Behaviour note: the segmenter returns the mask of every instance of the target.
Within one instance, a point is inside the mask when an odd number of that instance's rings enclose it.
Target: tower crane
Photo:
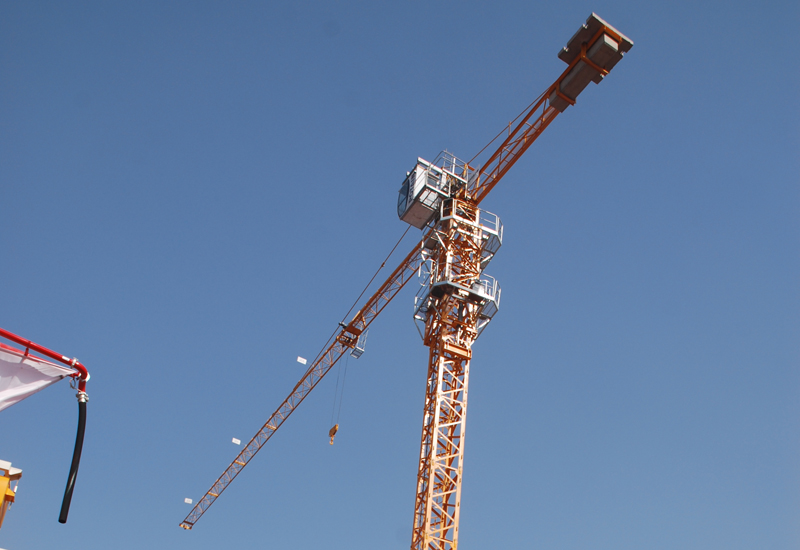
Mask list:
[[[483,151],[501,139],[499,146],[479,168],[444,151],[432,162],[419,158],[399,189],[398,216],[406,223],[423,230],[422,238],[359,310],[332,337],[315,358],[293,390],[195,506],[180,525],[187,530],[192,527],[344,354],[360,354],[367,328],[418,271],[423,280],[415,301],[414,319],[429,353],[411,546],[411,550],[457,549],[469,374],[473,343],[498,311],[501,290],[496,280],[483,272],[502,244],[503,227],[498,217],[479,208],[481,202],[554,119],[574,102],[589,82],[599,83],[634,44],[593,12],[558,55],[569,67],[500,134]]]

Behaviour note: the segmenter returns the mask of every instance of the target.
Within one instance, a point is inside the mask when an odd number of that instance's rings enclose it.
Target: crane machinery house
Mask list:
[[[571,105],[590,82],[599,83],[632,46],[632,42],[593,13],[558,55],[568,65],[551,85],[483,149],[489,157],[479,166],[465,163],[445,150],[431,162],[419,157],[399,188],[397,215],[404,222],[423,231],[415,246],[349,321],[341,321],[339,332],[327,342],[289,395],[179,525],[189,530],[311,391],[346,352],[357,358],[363,351],[367,331],[374,319],[416,274],[421,284],[414,300],[414,320],[424,344],[429,348],[425,399],[411,540],[411,550],[457,550],[469,373],[473,344],[498,311],[501,294],[497,279],[483,272],[503,244],[503,226],[498,216],[480,208],[481,202],[532,144],[558,115]],[[331,445],[338,427],[336,423],[329,433]]]
[[[570,65],[580,56],[579,60],[551,93],[549,99],[551,106],[561,112],[574,103],[576,98],[588,85],[590,81],[598,85],[608,73],[633,46],[633,42],[593,12],[585,23],[579,29],[559,53],[558,58]]]

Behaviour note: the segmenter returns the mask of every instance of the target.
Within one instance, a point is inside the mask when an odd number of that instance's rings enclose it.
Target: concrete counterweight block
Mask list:
[[[574,101],[590,81],[601,82],[603,75],[582,60],[580,60],[560,83],[560,92]],[[587,52],[587,57],[597,65],[603,68],[614,56],[618,56],[618,43],[604,33]],[[569,105],[567,101],[553,92],[550,97],[550,104],[562,113]]]
[[[618,35],[621,42],[604,33],[593,43],[586,53],[586,57],[598,66],[607,71],[611,70],[627,51],[631,49],[633,42],[593,13],[587,21],[571,39],[566,47],[559,54],[559,58],[568,63],[572,63],[580,54],[583,44],[589,41],[603,27]],[[601,73],[581,59],[561,81],[559,89],[561,93],[574,101],[591,80],[597,84],[604,78]],[[554,92],[549,97],[550,104],[562,113],[571,103]]]

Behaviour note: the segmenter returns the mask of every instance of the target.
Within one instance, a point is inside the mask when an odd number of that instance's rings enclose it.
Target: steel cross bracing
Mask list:
[[[412,536],[411,550],[455,549],[457,545],[471,347],[478,334],[478,318],[488,298],[471,290],[479,280],[482,269],[482,230],[479,224],[479,210],[471,203],[452,199],[442,206],[443,215],[435,228],[436,240],[432,250],[426,254],[431,262],[430,294],[424,338],[424,343],[430,348],[428,371]]]
[[[467,192],[475,204],[479,204],[525,151],[558,115],[559,111],[549,104],[549,98],[552,92],[558,85],[558,80],[537,99],[531,107],[521,115],[521,120],[513,129],[509,128],[508,135],[495,152],[475,174],[474,178],[469,183]]]
[[[511,167],[549,125],[561,111],[552,105],[552,101],[559,100],[569,105],[575,105],[575,99],[562,93],[562,83],[579,64],[583,63],[593,68],[603,77],[610,71],[595,64],[587,55],[587,51],[601,38],[607,35],[621,45],[626,41],[632,43],[613,28],[596,18],[602,23],[591,38],[580,47],[580,53],[575,56],[558,79],[509,125],[508,135],[489,159],[485,161],[480,169],[476,171],[468,183],[467,195],[478,205]],[[502,135],[501,132],[487,147]]]
[[[359,336],[415,274],[422,261],[421,246],[418,244],[356,314],[347,326],[341,329],[330,344],[320,352],[289,395],[200,500],[195,505],[184,521],[180,525],[185,529],[191,529],[196,522],[215,501],[297,407],[344,354],[352,350],[356,344]]]
[[[565,107],[573,104],[586,83],[587,67],[592,81],[598,83],[634,44],[593,13],[558,56],[569,66],[545,92],[509,124],[507,134],[492,155],[476,171],[471,165],[474,159],[462,166],[467,183],[442,205],[442,215],[429,225],[423,238],[347,325],[323,349],[290,394],[180,525],[189,530],[229,484],[340,358],[355,346],[361,334],[427,260],[431,264],[429,300],[416,313],[425,316],[424,343],[430,350],[412,542],[412,549],[456,550],[457,544],[469,370],[472,346],[481,329],[496,311],[496,295],[491,304],[486,301],[487,295],[473,292],[485,266],[496,250],[481,250],[478,205]],[[445,207],[458,212],[461,219],[444,220]],[[504,131],[485,147],[476,158],[504,135]],[[594,62],[606,55],[600,66]],[[610,43],[612,48],[597,54]]]
[[[424,341],[430,350],[411,550],[457,550],[471,346],[478,335],[478,324],[483,306],[497,308],[496,295],[493,304],[486,304],[486,296],[475,295],[470,291],[480,286],[482,263],[479,204],[528,148],[566,107],[575,103],[575,98],[590,80],[599,82],[633,44],[593,13],[562,52],[567,54],[568,67],[555,82],[509,125],[508,135],[480,169],[469,174],[466,187],[442,204],[440,217],[431,243],[433,249],[429,296],[422,309],[426,315]],[[603,59],[604,67],[595,63],[588,52],[594,52],[594,59]],[[565,86],[573,95],[564,93]]]

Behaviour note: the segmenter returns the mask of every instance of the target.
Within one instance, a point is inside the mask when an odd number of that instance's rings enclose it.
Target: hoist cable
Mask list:
[[[350,355],[348,354],[345,361],[344,373],[342,377],[341,363],[339,363],[339,367],[337,371],[337,377],[332,408],[331,419],[331,426],[337,425],[339,421],[340,417],[345,385],[347,370]],[[341,389],[341,393],[339,393],[339,384],[340,376],[342,380]],[[338,411],[336,406],[337,398],[339,402]]]
[[[509,130],[510,126],[514,124],[518,120],[534,105],[546,94],[548,90],[544,92],[522,111],[513,120],[509,122],[508,126],[502,130],[491,140],[475,155],[467,162],[468,166],[500,137]]]
[[[404,232],[380,266],[373,276],[362,291],[351,307],[345,315],[343,321],[344,322],[352,311],[353,309],[358,303],[377,276],[381,270],[385,267],[386,263],[404,238],[412,226],[410,224]]]
[[[385,267],[386,263],[407,234],[411,227],[410,225],[409,225],[375,273],[354,302],[343,318],[342,325],[346,320],[349,315],[375,279],[380,271]],[[330,343],[341,329],[342,328],[336,328],[327,340],[325,344],[313,363],[312,366],[316,363],[323,351],[327,349]]]
[[[342,380],[342,385],[341,394],[339,400],[339,407],[336,418],[336,424],[338,424],[340,418],[341,412],[341,408],[342,406],[346,379],[347,369],[349,362],[349,353],[348,355],[345,364],[344,374]]]
[[[337,371],[337,376],[335,389],[332,406],[331,419],[330,423],[332,427],[335,423],[334,422],[336,407],[336,403],[338,392],[339,384],[339,380],[341,372],[341,364],[339,364]]]

